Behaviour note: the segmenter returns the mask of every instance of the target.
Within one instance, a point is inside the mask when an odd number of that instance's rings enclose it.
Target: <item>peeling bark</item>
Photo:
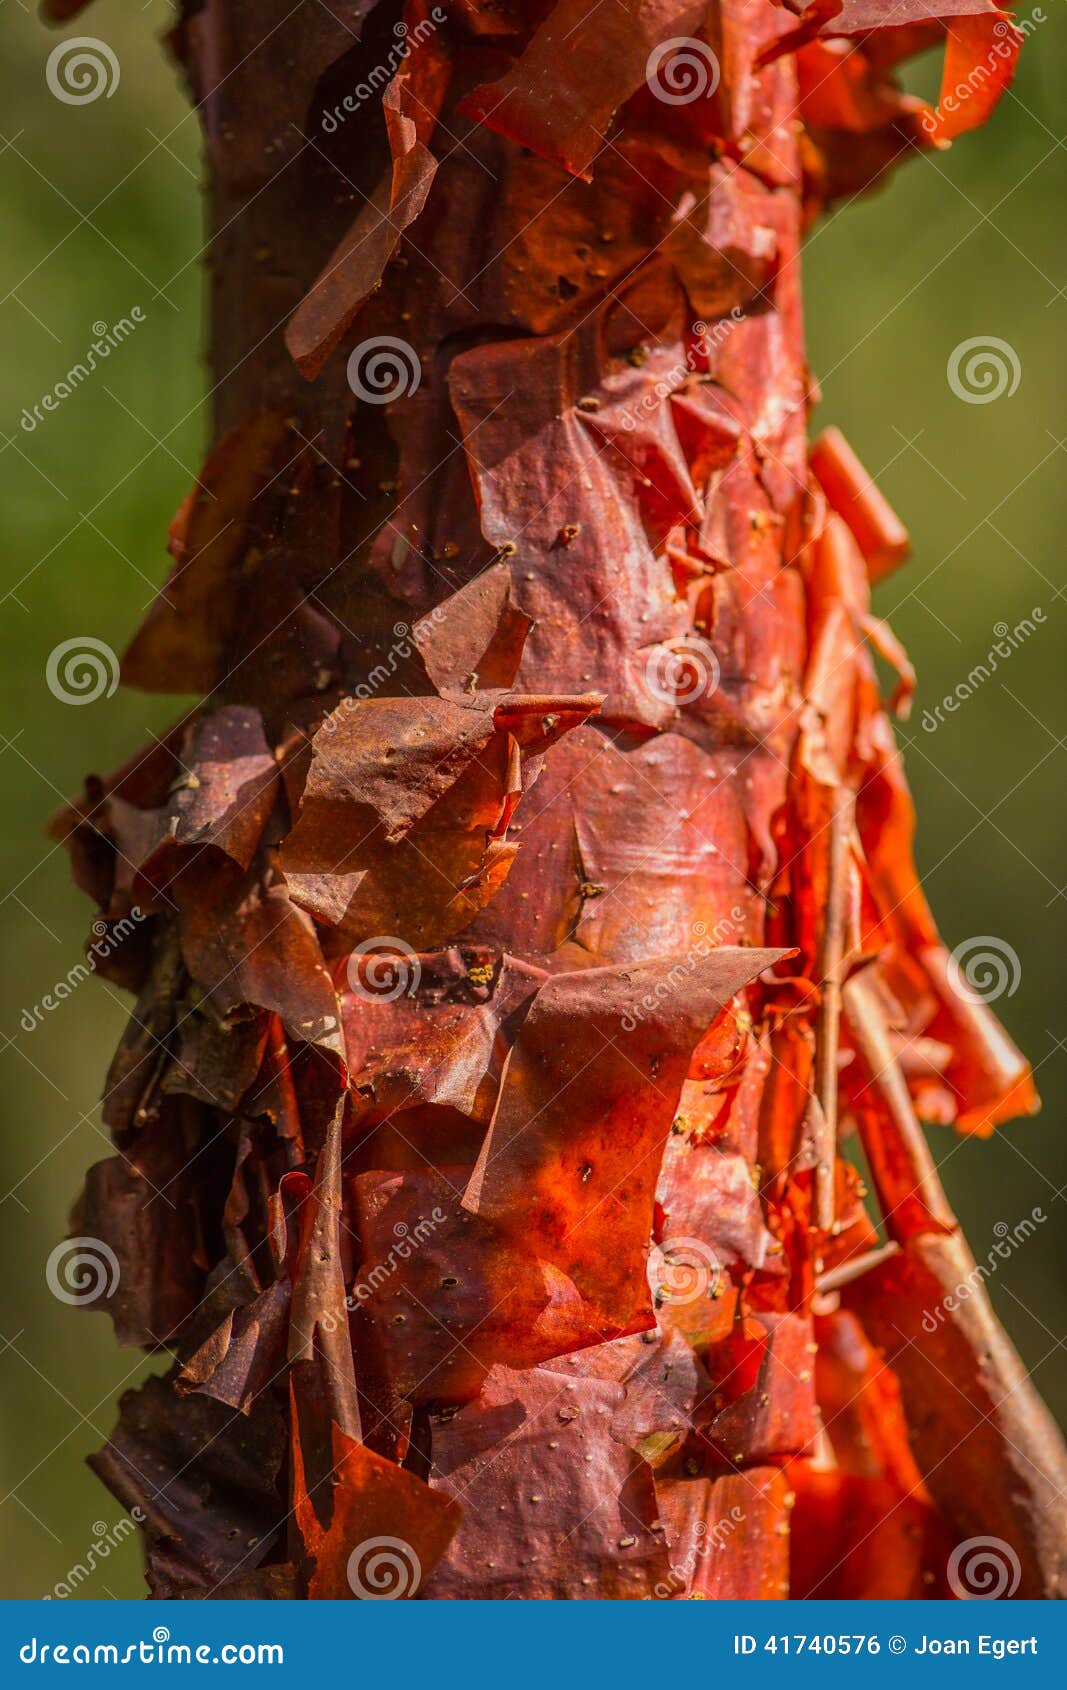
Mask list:
[[[977,1284],[967,1310],[926,1335],[922,1317],[969,1261],[917,1119],[981,1133],[1037,1104],[1028,1068],[988,1013],[959,994],[911,864],[913,815],[869,648],[897,661],[906,705],[907,658],[870,611],[870,584],[903,561],[905,531],[834,430],[810,448],[798,261],[802,229],[829,199],[874,184],[901,155],[959,132],[1009,79],[1018,39],[987,0],[883,8],[872,0],[627,0],[622,4],[394,0],[188,0],[172,39],[204,121],[210,164],[214,446],[171,531],[172,575],[124,660],[127,683],[206,695],[192,718],[58,817],[79,881],[113,922],[137,904],[152,914],[152,944],[112,964],[141,994],[108,1094],[118,1158],[91,1171],[84,1216],[117,1254],[119,1340],[169,1347],[175,1370],[130,1396],[97,1470],[123,1500],[143,1505],[154,1594],[360,1596],[379,1579],[426,1598],[945,1595],[947,1554],[975,1529],[996,1529],[1019,1562],[1018,1596],[1062,1594],[1064,1450]],[[944,37],[947,90],[990,54],[995,75],[964,116],[899,92],[893,65]],[[860,1132],[894,1249],[880,1249],[849,1150]]]

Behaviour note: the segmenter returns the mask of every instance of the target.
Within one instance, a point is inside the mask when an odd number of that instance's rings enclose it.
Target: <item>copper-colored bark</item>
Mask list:
[[[870,0],[623,0],[405,5],[365,0],[210,0],[186,6],[174,42],[202,111],[211,162],[215,445],[171,532],[172,576],[126,656],[129,683],[205,692],[199,713],[60,818],[80,882],[115,921],[135,902],[154,913],[150,943],[123,967],[141,993],[105,1104],[121,1155],[91,1174],[78,1230],[107,1238],[123,1270],[113,1306],[125,1340],[171,1347],[175,1372],[131,1398],[97,1468],[119,1495],[146,1507],[150,1585],[157,1595],[361,1595],[366,1541],[403,1540],[408,1592],[431,1596],[940,1595],[959,1540],[993,1529],[1020,1560],[1019,1596],[1061,1593],[1063,1528],[1048,1504],[1067,1483],[1064,1451],[977,1286],[965,1315],[922,1323],[967,1262],[917,1115],[981,1132],[1037,1103],[1026,1065],[984,1009],[960,997],[911,865],[912,813],[867,642],[911,671],[869,606],[869,584],[902,560],[905,532],[835,432],[809,453],[798,253],[802,226],[828,198],[872,184],[907,149],[941,143],[992,102],[933,112],[892,83],[898,58],[945,37],[948,89],[987,54],[1002,87],[1017,43],[988,0],[940,0],[942,17]],[[879,1251],[848,1149],[860,1130],[895,1251]]]

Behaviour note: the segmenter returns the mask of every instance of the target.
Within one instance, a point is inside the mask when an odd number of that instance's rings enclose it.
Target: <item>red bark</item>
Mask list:
[[[187,5],[174,42],[203,115],[211,162],[215,445],[171,532],[172,575],[125,658],[129,683],[207,695],[191,719],[60,818],[79,880],[114,922],[136,903],[153,913],[150,943],[122,963],[141,998],[109,1078],[105,1112],[121,1154],[91,1172],[78,1230],[107,1239],[122,1267],[112,1307],[124,1341],[169,1346],[175,1371],[130,1396],[97,1469],[120,1497],[146,1510],[150,1584],[156,1595],[366,1595],[384,1584],[423,1596],[940,1595],[954,1589],[952,1551],[981,1531],[1004,1539],[1020,1596],[1061,1593],[1063,1446],[976,1284],[962,1314],[942,1311],[969,1264],[917,1117],[980,1133],[1037,1103],[1025,1061],[955,980],[911,866],[912,813],[869,647],[911,669],[870,606],[869,585],[902,561],[906,534],[833,430],[809,454],[798,257],[802,226],[828,198],[872,184],[901,154],[964,129],[1009,77],[1017,38],[986,0],[941,0],[941,22],[909,4],[703,0],[407,3],[361,0],[209,0]],[[947,93],[937,113],[895,87],[895,62],[944,35]],[[891,1248],[880,1252],[848,1151],[861,1135]],[[971,105],[951,91],[988,60]]]

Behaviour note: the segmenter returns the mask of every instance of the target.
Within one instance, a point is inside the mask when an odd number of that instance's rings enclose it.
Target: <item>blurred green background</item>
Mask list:
[[[46,687],[45,662],[59,642],[87,634],[121,651],[163,575],[165,527],[198,468],[204,439],[199,134],[157,38],[170,19],[166,0],[99,0],[65,35],[92,34],[112,45],[122,70],[113,96],[78,107],[47,94],[44,65],[57,40],[20,0],[1,0],[0,293],[4,593],[0,778],[3,783],[0,1057],[3,1091],[0,1175],[3,1312],[0,1318],[0,1595],[45,1596],[121,1514],[82,1463],[112,1427],[116,1394],[154,1364],[115,1349],[107,1317],[70,1311],[47,1291],[44,1268],[87,1164],[109,1153],[96,1102],[126,1011],[118,991],[96,979],[27,1033],[20,1016],[78,961],[91,909],[71,885],[65,854],[43,838],[45,816],[93,770],[113,766],[174,716],[180,701],[120,693],[74,709]],[[1051,1222],[991,1280],[993,1302],[1062,1422],[1067,1420],[1067,1374],[1063,1354],[1067,1237],[1058,1190],[1067,1183],[1067,1151],[1060,1125],[1067,1082],[1062,966],[1067,710],[1063,534],[1067,156],[1060,138],[1067,55],[1065,0],[1020,12],[1037,20],[1016,84],[989,129],[909,165],[884,192],[843,209],[812,233],[805,267],[810,359],[825,394],[817,422],[839,424],[911,529],[916,555],[877,595],[920,672],[920,691],[904,739],[920,816],[919,865],[948,945],[989,933],[1017,951],[1021,983],[996,1007],[1034,1063],[1046,1110],[985,1144],[932,1135],[947,1187],[980,1259],[994,1241],[994,1226],[1042,1207]],[[1022,369],[1017,393],[983,405],[963,403],[948,387],[946,361],[961,340],[990,334],[1010,343]],[[936,734],[922,731],[923,715],[989,652],[995,623],[1014,625],[1037,606],[1047,621]],[[113,323],[137,305],[145,319],[85,384],[27,433],[18,420],[92,344],[95,322]],[[79,1592],[92,1598],[142,1593],[134,1543],[112,1552]],[[925,61],[911,84],[931,93],[937,71]]]

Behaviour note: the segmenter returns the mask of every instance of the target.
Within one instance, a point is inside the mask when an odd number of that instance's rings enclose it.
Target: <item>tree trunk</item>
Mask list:
[[[827,199],[871,184],[902,152],[946,139],[991,102],[934,111],[896,92],[891,66],[946,26],[882,28],[874,4],[782,8],[770,1],[407,0],[188,0],[173,41],[203,115],[210,161],[214,446],[170,533],[174,570],[124,660],[128,684],[205,695],[200,709],[60,818],[79,877],[112,925],[144,911],[111,966],[140,996],[104,1102],[120,1155],[91,1169],[76,1230],[113,1250],[120,1273],[108,1301],[121,1342],[171,1348],[173,1371],[131,1394],[96,1470],[144,1518],[154,1594],[480,1597],[957,1596],[989,1576],[1020,1596],[1061,1594],[1062,1532],[1049,1507],[1067,1482],[1060,1439],[995,1320],[942,1192],[917,1115],[978,1134],[1037,1103],[1026,1066],[941,946],[910,862],[912,814],[869,647],[896,663],[906,706],[908,661],[869,609],[869,585],[903,560],[905,533],[833,430],[809,450],[798,253],[802,227]],[[950,83],[987,60],[1002,83],[1017,45],[984,0],[955,0],[946,39]],[[862,1140],[883,1225],[875,1230],[849,1150]]]

